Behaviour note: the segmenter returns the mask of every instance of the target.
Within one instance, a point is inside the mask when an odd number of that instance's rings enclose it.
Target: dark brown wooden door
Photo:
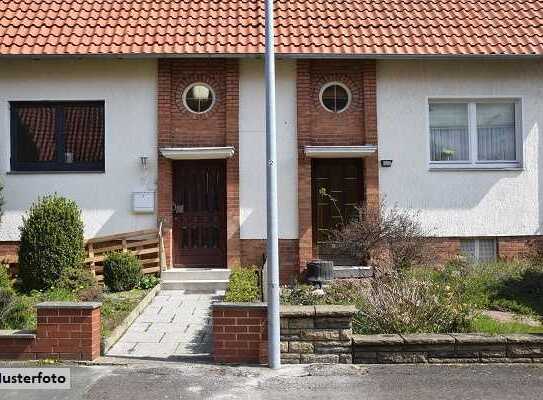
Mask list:
[[[312,164],[312,200],[313,222],[313,241],[316,254],[320,259],[332,260],[338,265],[352,265],[355,261],[349,257],[344,256],[332,251],[329,241],[329,230],[342,222],[342,218],[346,223],[353,216],[354,206],[361,205],[363,200],[362,159],[313,159]],[[323,190],[327,195],[323,195]],[[330,197],[334,198],[334,203]]]
[[[224,160],[203,161],[180,161],[174,163],[174,202],[173,206],[174,224],[174,250],[175,264],[179,266],[212,267],[225,267],[226,251],[226,203],[225,166]]]

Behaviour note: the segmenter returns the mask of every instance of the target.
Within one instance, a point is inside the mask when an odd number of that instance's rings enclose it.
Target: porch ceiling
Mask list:
[[[182,147],[160,148],[160,152],[164,157],[175,160],[195,160],[218,159],[224,159],[232,157],[235,152],[234,146],[226,146],[224,147]]]
[[[312,158],[357,158],[369,156],[377,150],[377,146],[373,145],[362,145],[358,146],[305,146],[304,151],[306,156]]]

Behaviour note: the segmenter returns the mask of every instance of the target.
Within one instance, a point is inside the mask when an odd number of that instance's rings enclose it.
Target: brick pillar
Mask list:
[[[262,354],[263,343],[267,343],[267,316],[266,305],[262,303],[253,304],[215,303],[213,307],[213,354],[215,362],[228,363],[258,363],[265,358],[265,354]]]
[[[226,90],[226,130],[225,143],[229,146],[234,146],[235,150],[234,156],[226,160],[226,208],[227,220],[227,257],[226,262],[228,267],[240,265],[240,231],[239,188],[239,64],[238,60],[227,60],[225,68]]]
[[[310,73],[310,62],[306,60],[299,60],[297,66],[297,102],[298,106],[297,111],[298,139],[298,196],[299,230],[299,262],[301,269],[312,259],[313,253],[312,246],[313,242],[312,237],[311,184],[311,160],[304,155],[304,147],[311,144],[311,133],[312,105],[313,97]]]
[[[364,63],[362,71],[363,91],[363,107],[365,144],[378,145],[377,126],[376,89],[376,65],[374,61]],[[377,152],[372,155],[364,159],[364,172],[365,194],[365,200],[368,206],[376,206],[379,202],[379,166],[378,155]]]
[[[163,157],[159,156],[158,167],[158,218],[164,221],[163,227],[164,239],[164,244],[166,256],[166,264],[170,267],[173,263],[173,243],[172,239],[173,217],[172,211],[173,197],[173,168],[172,161]]]
[[[164,244],[166,256],[166,265],[171,266],[173,262],[172,255],[173,249],[172,242],[172,236],[173,218],[172,214],[173,192],[172,161],[163,157],[158,153],[158,180],[157,189],[158,217],[159,221],[163,219]],[[158,152],[161,147],[169,147],[173,145],[172,112],[172,91],[171,64],[170,60],[164,59],[158,60],[158,87],[157,104],[158,126]]]
[[[44,302],[37,305],[37,311],[38,321],[36,342],[32,349],[37,358],[50,358],[88,360],[93,360],[100,357],[101,330],[100,307],[102,303],[92,302],[84,302],[80,303],[70,302]]]

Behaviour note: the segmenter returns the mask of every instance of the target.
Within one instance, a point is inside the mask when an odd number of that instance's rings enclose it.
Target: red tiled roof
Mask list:
[[[491,55],[495,54],[516,55],[543,55],[543,0],[276,0],[276,21],[277,51],[284,54],[443,55]],[[0,55],[117,54],[121,55],[216,54],[254,54],[263,52],[263,0],[0,0]]]

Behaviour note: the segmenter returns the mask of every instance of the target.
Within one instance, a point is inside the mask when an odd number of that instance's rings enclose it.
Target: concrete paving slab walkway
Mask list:
[[[135,358],[172,359],[199,357],[208,357],[212,350],[211,304],[216,301],[220,301],[223,296],[210,294],[191,294],[181,290],[167,290],[160,292],[139,316],[115,345],[107,352],[107,356]]]

